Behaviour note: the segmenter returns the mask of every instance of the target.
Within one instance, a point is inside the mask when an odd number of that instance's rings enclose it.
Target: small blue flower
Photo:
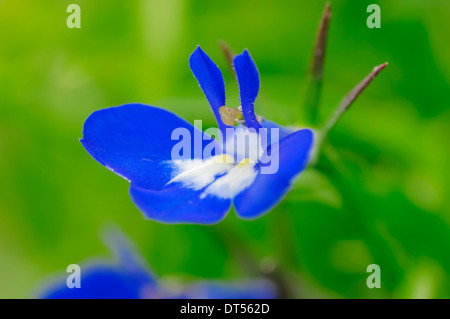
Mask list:
[[[80,288],[68,288],[65,277],[61,277],[46,285],[38,294],[41,299],[170,299],[174,298],[179,299],[271,299],[276,298],[277,294],[273,283],[263,279],[248,280],[240,282],[202,281],[177,289],[173,289],[157,280],[155,276],[131,247],[129,242],[119,233],[109,238],[109,245],[114,252],[116,258],[116,262],[104,261],[91,262],[81,266]]]
[[[155,276],[146,265],[144,261],[136,253],[131,244],[121,233],[114,229],[114,232],[110,232],[106,242],[114,254],[115,260],[99,260],[91,261],[81,266],[80,283],[81,288],[69,288],[66,282],[68,274],[47,282],[44,288],[39,291],[38,296],[43,299],[127,299],[158,298],[163,295],[161,288],[157,281]]]
[[[130,182],[130,194],[133,201],[147,218],[166,223],[186,223],[213,224],[223,219],[230,208],[232,200],[239,218],[252,219],[260,216],[276,204],[287,191],[292,181],[307,165],[313,143],[313,132],[309,129],[294,131],[265,120],[258,119],[254,111],[254,103],[258,94],[260,84],[258,70],[247,50],[235,57],[234,61],[241,97],[241,110],[244,121],[236,127],[222,118],[225,104],[225,88],[221,71],[201,48],[197,47],[190,57],[190,66],[213,111],[222,137],[215,139],[174,114],[161,108],[139,104],[129,104],[103,109],[92,113],[85,122],[82,143],[90,155],[101,164]],[[178,128],[195,138],[184,145],[195,152],[184,154],[182,159],[174,159],[173,151],[179,143],[172,135]],[[278,154],[275,172],[265,174],[263,169],[270,169],[270,154]],[[273,138],[275,134],[272,129],[277,129],[278,140]],[[265,128],[267,135],[260,134]]]

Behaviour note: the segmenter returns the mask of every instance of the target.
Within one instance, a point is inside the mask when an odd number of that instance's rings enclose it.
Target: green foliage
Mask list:
[[[240,278],[256,275],[261,260],[272,260],[295,287],[293,297],[375,298],[450,297],[450,204],[447,196],[450,192],[448,135],[450,115],[449,111],[450,51],[447,1],[377,1],[381,8],[382,29],[367,29],[366,24],[366,4],[358,0],[334,1],[319,116],[324,121],[343,96],[377,64],[389,61],[389,66],[358,99],[332,132],[317,166],[309,169],[296,181],[292,191],[279,206],[262,218],[254,221],[239,220],[231,211],[224,222],[214,226],[166,225],[144,220],[127,195],[127,183],[102,167],[87,154],[79,142],[84,120],[95,109],[136,101],[165,107],[190,120],[201,119],[214,126],[214,118],[188,67],[188,57],[198,43],[218,63],[225,76],[229,107],[236,107],[239,103],[235,81],[218,46],[218,39],[226,40],[237,53],[248,47],[260,70],[262,87],[256,106],[257,113],[283,124],[301,124],[301,106],[307,87],[307,67],[324,1],[205,1],[76,1],[81,7],[81,29],[68,29],[66,7],[74,1],[0,1],[0,220],[0,297],[30,297],[45,277],[94,256],[109,256],[99,239],[99,232],[108,221],[118,225],[136,245],[157,274],[164,277],[176,275],[185,280],[200,278]],[[382,289],[368,289],[366,268],[371,262],[381,266]]]

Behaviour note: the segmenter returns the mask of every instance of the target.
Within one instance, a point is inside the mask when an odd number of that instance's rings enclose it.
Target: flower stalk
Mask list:
[[[322,88],[324,63],[328,30],[329,24],[331,17],[331,7],[330,3],[326,3],[324,11],[321,18],[317,35],[315,47],[313,53],[312,61],[310,65],[309,74],[309,83],[304,108],[306,114],[311,124],[316,124],[318,115],[318,110]]]
[[[331,129],[333,128],[342,116],[349,108],[357,98],[368,86],[372,81],[388,64],[388,62],[386,62],[377,66],[359,83],[350,91],[348,95],[344,97],[341,102],[336,108],[334,112],[330,117],[322,130],[322,134],[326,137]]]

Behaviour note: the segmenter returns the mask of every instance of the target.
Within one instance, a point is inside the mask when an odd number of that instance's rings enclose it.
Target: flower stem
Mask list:
[[[315,124],[317,120],[318,110],[322,88],[323,76],[324,61],[328,28],[331,15],[331,7],[330,3],[326,3],[324,11],[320,22],[311,64],[309,71],[309,79],[308,90],[306,95],[305,108],[311,124]]]
[[[324,138],[328,135],[329,131],[333,128],[345,112],[352,104],[357,98],[368,86],[371,82],[388,64],[387,62],[377,66],[357,85],[353,89],[341,102],[337,107],[332,115],[326,123],[323,129],[322,133]]]
[[[371,82],[388,64],[387,62],[377,66],[357,85],[353,89],[338,105],[333,113],[325,124],[321,129],[316,131],[316,142],[308,165],[313,166],[317,164],[321,150],[322,150],[323,144],[327,138],[329,133],[339,120],[345,112],[352,104],[356,99],[368,86]]]

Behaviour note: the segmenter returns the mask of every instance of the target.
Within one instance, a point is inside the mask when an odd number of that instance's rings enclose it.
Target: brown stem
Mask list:
[[[326,45],[329,23],[331,16],[331,7],[330,3],[326,3],[324,11],[321,18],[315,44],[312,60],[309,71],[309,85],[306,97],[305,108],[310,118],[311,123],[315,124],[317,117],[319,104],[322,87],[323,74]]]
[[[341,102],[336,109],[334,113],[330,118],[326,124],[324,130],[324,138],[327,134],[333,128],[344,113],[352,104],[357,98],[368,86],[371,82],[388,64],[387,62],[377,66],[356,86],[354,88]]]

